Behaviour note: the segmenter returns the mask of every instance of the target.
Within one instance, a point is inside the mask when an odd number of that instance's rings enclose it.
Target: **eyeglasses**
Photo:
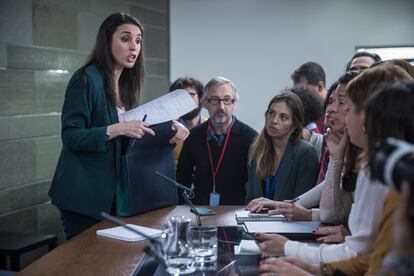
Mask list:
[[[209,104],[217,105],[221,103],[219,102],[223,102],[223,104],[228,105],[234,104],[235,100],[236,99],[230,98],[225,98],[221,99],[217,97],[207,98]]]

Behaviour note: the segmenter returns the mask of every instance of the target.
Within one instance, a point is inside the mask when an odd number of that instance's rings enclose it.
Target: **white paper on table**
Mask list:
[[[177,119],[183,115],[193,110],[197,107],[196,103],[187,91],[182,89],[177,89],[160,97],[126,112],[121,115],[123,119],[122,121],[128,121],[135,120],[142,121],[146,114],[146,122],[150,125],[152,125],[168,121]]]
[[[95,231],[97,235],[111,238],[130,242],[134,242],[146,239],[142,236],[129,230],[124,227],[120,226],[111,228],[99,230]],[[156,237],[162,234],[161,230],[145,227],[132,224],[127,225],[147,235],[152,237]]]
[[[260,254],[261,252],[257,244],[254,240],[241,240],[240,245],[239,243],[240,252],[243,253],[255,253]]]

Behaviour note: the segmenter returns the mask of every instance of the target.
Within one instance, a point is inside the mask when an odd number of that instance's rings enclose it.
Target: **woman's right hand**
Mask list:
[[[122,122],[110,125],[107,127],[107,131],[109,134],[109,139],[113,139],[119,136],[125,136],[136,139],[140,139],[141,138],[147,133],[153,136],[155,135],[154,131],[151,129],[147,123],[141,121],[131,120],[133,121]]]
[[[277,206],[277,201],[272,200],[262,197],[258,198],[257,198],[250,201],[246,207],[245,210],[249,211],[253,213],[255,212],[259,212],[262,208],[275,209]]]
[[[281,202],[277,202],[277,206],[273,210],[269,210],[268,213],[270,215],[282,215],[286,217],[289,221],[311,221],[312,219],[312,211],[309,209],[304,208],[303,206],[298,203],[292,203],[285,201]]]
[[[331,159],[337,161],[343,161],[344,159],[346,149],[349,142],[349,136],[347,131],[346,128],[344,133],[340,133],[333,131],[324,135],[327,144]]]

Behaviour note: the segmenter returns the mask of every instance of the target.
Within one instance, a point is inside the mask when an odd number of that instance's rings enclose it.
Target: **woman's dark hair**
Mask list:
[[[373,154],[376,148],[376,144],[379,142],[384,142],[386,138],[391,137],[404,140],[412,144],[414,143],[414,81],[405,81],[394,84],[387,85],[381,89],[368,100],[365,111],[365,121],[368,140],[368,154]]]
[[[264,127],[252,144],[250,148],[249,159],[249,164],[256,162],[256,171],[262,180],[267,175],[274,173],[275,161],[280,161],[282,157],[277,156],[271,137],[267,134],[266,127]],[[302,102],[298,96],[288,90],[284,90],[279,94],[272,98],[265,113],[265,117],[273,103],[284,102],[292,112],[293,126],[295,128],[289,139],[295,142],[301,139],[303,128],[303,118],[304,114]]]
[[[312,122],[316,122],[319,118],[323,116],[324,112],[322,102],[319,96],[314,92],[308,88],[304,87],[295,87],[288,90],[295,94],[300,98],[303,105],[304,113],[304,121],[303,125],[305,126]]]
[[[342,177],[342,188],[346,191],[351,192],[355,190],[356,182],[359,169],[358,158],[361,151],[359,147],[356,146],[351,143],[348,143],[345,154],[343,174]],[[360,72],[355,70],[345,72],[338,80],[338,85],[346,86],[351,80],[358,76]]]
[[[405,71],[413,78],[414,78],[414,66],[413,66],[407,61],[403,59],[391,59],[393,60],[389,60],[377,62],[370,66],[372,67],[381,66],[381,65],[390,64],[395,65],[400,67]]]
[[[377,150],[376,145],[384,142],[387,137],[392,137],[406,141],[414,145],[414,81],[410,81],[404,81],[385,86],[381,89],[368,100],[365,111],[367,138],[368,136],[368,154],[371,156]],[[410,202],[408,207],[405,211],[410,223],[411,231],[414,231],[414,188],[413,190],[414,183],[410,183]]]
[[[329,99],[331,95],[336,89],[339,84],[338,81],[335,81],[329,88],[327,92],[327,95],[325,100],[323,104],[324,111],[326,112],[327,107],[329,103]]]
[[[190,77],[181,77],[177,79],[176,79],[169,89],[170,92],[175,90],[178,89],[184,89],[188,87],[190,87],[194,89],[197,93],[199,100],[201,101],[203,95],[204,87],[203,83],[197,79]]]
[[[107,94],[107,97],[112,103],[117,104],[115,91],[114,76],[115,61],[111,51],[113,34],[114,34],[118,27],[124,24],[131,24],[139,27],[143,36],[143,28],[140,22],[135,18],[123,13],[114,13],[105,19],[101,25],[98,32],[95,46],[85,65],[84,64],[83,69],[90,65],[96,65],[102,72],[104,76],[104,87]],[[142,84],[144,76],[144,69],[143,50],[141,44],[141,49],[133,68],[124,68],[119,79],[118,88],[119,86],[119,97],[127,110],[131,109],[138,104]]]

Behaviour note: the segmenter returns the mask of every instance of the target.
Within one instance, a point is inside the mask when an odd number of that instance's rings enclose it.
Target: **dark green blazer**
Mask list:
[[[296,143],[289,141],[279,166],[276,181],[276,186],[273,195],[273,199],[278,201],[283,200],[292,199],[306,192],[315,186],[318,174],[319,166],[319,162],[315,148],[309,143],[301,139]],[[248,165],[248,181],[246,185],[246,204],[253,199],[264,196],[264,192],[262,186],[264,181],[261,180],[256,171],[256,164],[254,163]]]
[[[118,122],[118,117],[115,105],[107,101],[103,80],[103,76],[96,66],[90,66],[74,73],[67,87],[61,118],[62,128],[61,134],[63,145],[61,153],[49,192],[53,204],[62,209],[86,215],[101,220],[100,211],[110,212],[114,199],[116,186],[119,181],[119,170],[121,155],[121,142],[120,137],[109,141],[105,140],[107,126]]]

